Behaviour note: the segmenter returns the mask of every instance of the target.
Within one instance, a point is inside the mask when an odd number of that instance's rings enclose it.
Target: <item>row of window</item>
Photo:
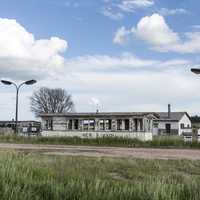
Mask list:
[[[122,130],[129,130],[130,128],[130,120],[128,119],[123,119],[125,120],[119,119],[117,119],[117,123],[112,125],[112,120],[110,119],[102,119],[100,120],[99,121],[99,130],[111,130],[113,125],[113,129]],[[65,127],[69,130],[78,130],[80,125],[81,127],[82,125],[83,130],[95,130],[95,126],[97,126],[97,124],[95,124],[95,120],[88,119],[79,121],[78,119],[69,120],[68,127]],[[53,122],[50,118],[49,120],[46,120],[45,125],[46,130],[53,130]],[[137,119],[136,121],[135,119],[135,126],[137,131],[138,129],[142,130],[143,126],[142,120],[140,121],[140,125],[138,123]]]
[[[190,127],[189,123],[186,127],[184,123],[181,123],[180,126],[181,129],[187,128],[191,128]]]
[[[181,123],[180,126],[181,129],[187,128],[191,128],[190,127],[189,123],[186,127],[184,123]],[[154,128],[158,128],[159,123],[158,125],[158,123],[154,123]],[[166,126],[171,126],[171,124],[166,124]]]

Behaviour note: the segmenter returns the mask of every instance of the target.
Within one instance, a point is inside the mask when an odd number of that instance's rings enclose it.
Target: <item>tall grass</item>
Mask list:
[[[200,144],[196,141],[195,141],[191,143],[185,143],[182,137],[178,136],[157,136],[153,138],[153,141],[148,141],[146,142],[140,141],[136,139],[125,138],[115,137],[109,137],[90,139],[85,138],[85,139],[80,138],[76,137],[25,137],[13,135],[0,135],[0,143],[22,143],[29,144],[27,143],[36,144],[51,144],[72,145],[91,145],[95,146],[126,147],[144,147],[148,148],[152,147],[157,148],[195,148],[199,149],[200,148]]]
[[[73,199],[88,200],[116,200],[120,199],[153,200],[200,200],[200,161],[172,160],[153,160],[133,159],[99,158],[75,157],[46,156],[42,155],[4,152],[0,154],[0,196],[2,200],[6,200],[11,199],[15,200],[24,199],[28,200],[32,199],[55,200]]]

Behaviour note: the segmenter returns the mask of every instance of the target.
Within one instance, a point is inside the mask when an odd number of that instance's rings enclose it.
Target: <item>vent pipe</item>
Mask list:
[[[168,118],[171,118],[171,106],[172,105],[168,104]]]

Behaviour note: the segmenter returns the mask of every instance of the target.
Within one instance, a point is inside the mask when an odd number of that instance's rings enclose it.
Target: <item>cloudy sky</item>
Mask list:
[[[30,103],[29,99],[33,91],[42,86],[65,88],[73,97],[76,107],[76,111],[95,111],[97,107],[101,111],[166,111],[168,102],[172,104],[172,110],[188,111],[191,115],[200,113],[200,78],[190,72],[190,67],[200,67],[200,21],[199,10],[200,2],[195,0],[88,0],[0,0],[0,78],[19,82],[34,78],[39,82],[35,85],[23,87],[20,94],[20,111],[19,116],[21,120],[34,119],[34,115],[30,112]],[[14,119],[15,99],[15,87],[7,86],[0,84],[0,120]]]

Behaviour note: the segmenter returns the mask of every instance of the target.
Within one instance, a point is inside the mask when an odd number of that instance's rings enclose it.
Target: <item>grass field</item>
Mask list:
[[[184,142],[182,137],[176,136],[160,136],[154,137],[153,141],[143,142],[136,139],[122,138],[113,137],[109,138],[110,137],[91,139],[83,139],[76,137],[71,138],[69,137],[23,137],[12,135],[0,135],[0,143],[22,143],[29,144],[27,143],[34,144],[51,144],[72,145],[84,145],[99,146],[103,146],[124,147],[131,147],[162,148],[193,148],[200,149],[200,143],[196,142],[190,143],[186,143]]]
[[[33,153],[0,152],[0,194],[1,200],[6,200],[10,199],[19,200],[39,199],[50,200],[62,200],[66,199],[71,200],[75,199],[88,200],[102,200],[106,199],[111,200],[128,200],[132,199],[137,200],[200,200],[200,161],[178,160],[149,160],[137,159],[103,158],[97,158],[58,156],[50,156]]]

